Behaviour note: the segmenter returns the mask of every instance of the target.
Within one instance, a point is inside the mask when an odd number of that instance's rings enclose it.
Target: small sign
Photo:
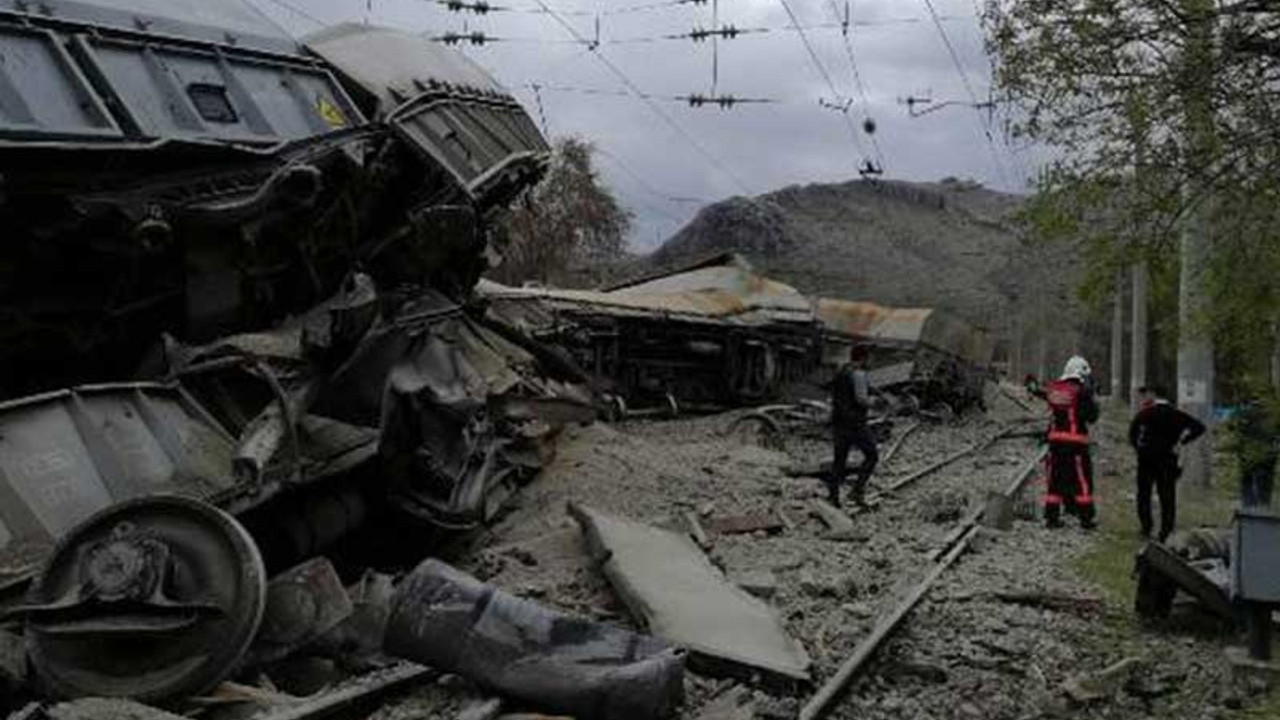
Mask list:
[[[1179,404],[1185,405],[1194,404],[1202,404],[1208,402],[1207,383],[1203,381],[1181,378],[1179,381],[1179,386],[1178,398]]]
[[[328,98],[322,97],[318,99],[317,108],[322,119],[333,129],[339,129],[347,127],[348,122],[341,110],[332,102]]]

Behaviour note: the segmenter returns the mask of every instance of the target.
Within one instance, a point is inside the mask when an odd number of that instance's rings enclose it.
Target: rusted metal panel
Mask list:
[[[985,364],[991,360],[991,344],[985,332],[944,311],[928,308],[896,308],[870,303],[819,297],[817,301],[817,314],[827,331],[852,338],[903,346],[925,346],[974,363]]]
[[[612,291],[598,291],[533,288],[511,288],[492,283],[482,284],[479,289],[485,296],[500,299],[524,299],[539,300],[558,310],[624,315],[635,315],[756,325],[771,323],[815,323],[816,318],[811,301],[796,289],[755,272],[743,258],[733,255],[725,258],[723,264],[674,273]]]

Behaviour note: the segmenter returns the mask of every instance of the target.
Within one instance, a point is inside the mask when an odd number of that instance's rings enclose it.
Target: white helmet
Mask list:
[[[1061,379],[1068,379],[1073,378],[1085,382],[1091,375],[1091,368],[1088,362],[1082,356],[1072,356],[1065,364]]]

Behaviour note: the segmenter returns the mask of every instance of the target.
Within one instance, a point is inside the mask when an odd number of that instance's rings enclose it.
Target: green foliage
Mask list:
[[[984,16],[989,48],[998,60],[996,79],[1007,98],[1018,106],[1012,134],[1057,147],[1060,159],[1041,176],[1038,193],[1024,217],[1030,233],[1044,243],[1071,243],[1089,267],[1080,297],[1096,312],[1110,299],[1116,268],[1143,257],[1153,264],[1157,330],[1162,346],[1175,336],[1177,279],[1175,262],[1179,231],[1191,211],[1204,218],[1213,253],[1205,279],[1212,300],[1195,325],[1210,328],[1219,344],[1224,375],[1232,381],[1262,366],[1276,346],[1280,303],[1275,278],[1280,276],[1280,188],[1280,133],[1274,129],[1280,109],[1280,4],[1199,0],[988,0]]]

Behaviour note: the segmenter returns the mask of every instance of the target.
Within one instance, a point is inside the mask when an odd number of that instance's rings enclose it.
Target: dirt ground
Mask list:
[[[506,590],[581,615],[629,626],[634,624],[586,556],[576,527],[564,509],[570,500],[645,522],[670,525],[689,511],[708,519],[758,510],[781,509],[794,526],[781,532],[718,536],[708,555],[731,578],[773,576],[777,589],[768,597],[787,629],[812,655],[815,686],[827,679],[884,614],[928,571],[928,557],[989,492],[1002,488],[1038,449],[1030,438],[1009,438],[898,491],[874,511],[854,517],[857,530],[850,538],[831,540],[822,522],[807,511],[822,489],[817,480],[787,478],[784,468],[826,459],[826,445],[812,440],[788,440],[781,451],[743,444],[728,432],[736,413],[698,418],[575,427],[561,438],[557,458],[496,525],[453,551],[455,563]],[[1011,531],[983,530],[829,714],[834,718],[982,718],[1024,720],[1043,717],[1162,718],[1266,717],[1266,700],[1248,685],[1233,681],[1222,651],[1229,638],[1193,614],[1169,627],[1143,628],[1129,611],[1131,599],[1092,570],[1090,558],[1105,550],[1113,567],[1132,562],[1130,466],[1119,440],[1120,412],[1097,435],[1102,531],[1090,533],[1073,526],[1049,531],[1034,516],[1034,482],[1019,505],[1019,518]],[[990,415],[922,425],[874,479],[881,487],[993,433],[1026,414],[1011,403],[997,403]],[[1101,699],[1082,705],[1066,698],[1063,682],[1131,658],[1135,666]],[[380,710],[371,720],[446,717],[434,688],[403,697]],[[732,683],[687,674],[685,718],[696,718],[705,704]],[[754,691],[757,717],[794,718],[808,693],[788,697]],[[1052,609],[1026,604],[1028,597],[1060,600]]]

